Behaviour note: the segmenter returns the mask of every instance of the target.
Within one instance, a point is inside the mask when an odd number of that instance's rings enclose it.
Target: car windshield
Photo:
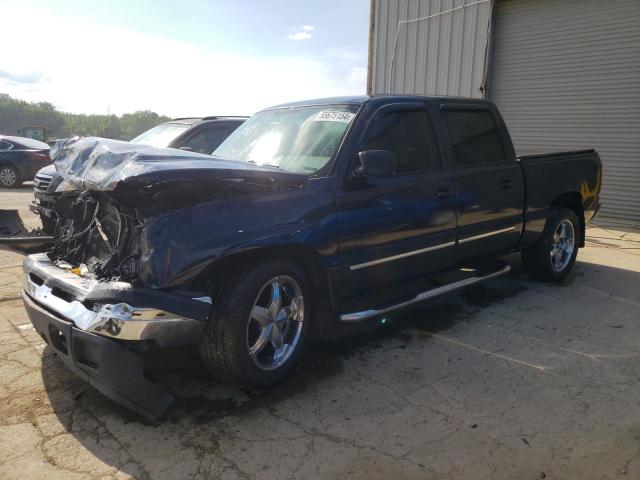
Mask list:
[[[286,108],[263,111],[255,115],[243,124],[214,151],[213,155],[232,160],[255,163],[259,165],[273,166],[285,171],[308,174],[313,174],[325,166],[333,158],[350,123],[355,116],[358,106],[330,105]]]
[[[150,145],[156,147],[166,147],[176,138],[191,126],[187,124],[177,123],[165,123],[152,128],[132,140],[131,143]]]

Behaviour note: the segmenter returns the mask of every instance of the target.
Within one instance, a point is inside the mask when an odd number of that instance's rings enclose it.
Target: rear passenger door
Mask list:
[[[346,184],[336,195],[341,257],[344,268],[344,281],[339,297],[352,297],[421,277],[428,273],[443,269],[454,261],[455,231],[455,201],[446,193],[452,191],[450,171],[444,169],[429,112],[422,103],[383,106],[375,113],[360,140],[359,151],[384,150],[391,152],[396,160],[396,174],[372,178],[361,184]],[[358,166],[357,159],[353,159],[351,171]]]
[[[504,252],[517,245],[522,226],[522,209],[524,201],[524,188],[522,171],[512,151],[502,138],[507,134],[499,115],[488,105],[458,105],[446,105],[441,111],[442,121],[449,144],[449,154],[453,164],[453,175],[456,186],[458,211],[456,259],[459,263]]]

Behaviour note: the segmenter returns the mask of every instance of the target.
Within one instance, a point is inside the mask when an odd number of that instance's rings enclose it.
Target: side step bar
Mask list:
[[[341,322],[357,322],[381,315],[409,306],[416,303],[442,295],[453,291],[459,289],[508,273],[512,269],[508,264],[501,269],[482,276],[477,276],[471,277],[428,290],[418,294],[411,299],[394,305],[379,309],[374,309],[344,314],[340,315]]]

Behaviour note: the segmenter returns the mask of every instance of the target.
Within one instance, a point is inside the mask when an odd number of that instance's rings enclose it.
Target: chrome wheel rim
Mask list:
[[[557,227],[553,237],[552,248],[550,252],[551,263],[554,271],[559,272],[563,271],[567,266],[571,260],[575,246],[575,233],[573,224],[569,220],[565,219],[561,221]]]
[[[252,307],[246,333],[248,352],[254,364],[262,370],[274,370],[285,364],[294,353],[301,339],[304,317],[304,301],[301,288],[295,280],[288,276],[279,276],[273,278],[262,287]]]
[[[10,168],[6,167],[0,170],[0,183],[4,186],[13,186],[17,179],[17,175],[15,171]]]

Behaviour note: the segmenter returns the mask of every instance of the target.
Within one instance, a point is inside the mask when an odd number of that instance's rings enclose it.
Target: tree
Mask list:
[[[86,136],[96,136],[124,140],[128,141],[156,125],[171,119],[151,111],[138,111],[128,114],[124,114],[120,117],[116,115],[75,114],[60,112],[50,102],[31,102],[15,99],[6,94],[0,94],[0,134],[9,135],[20,135],[19,131],[25,126],[42,126],[51,131],[50,138],[67,138],[75,135]]]

